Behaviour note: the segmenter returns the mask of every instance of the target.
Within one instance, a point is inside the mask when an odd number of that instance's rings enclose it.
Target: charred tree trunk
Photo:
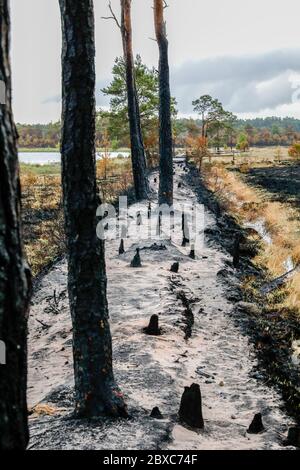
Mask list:
[[[96,212],[99,202],[96,183],[95,150],[95,70],[94,13],[92,0],[59,0],[61,12],[63,44],[62,57],[62,90],[63,98],[62,127],[62,177],[64,206],[68,253],[68,288],[73,327],[73,345],[76,409],[78,416],[90,417],[105,415],[121,416],[126,414],[126,407],[114,380],[112,364],[112,349],[106,289],[107,284],[104,249],[104,242],[96,237]]]
[[[126,79],[128,103],[128,114],[130,130],[132,165],[136,199],[141,200],[148,197],[149,187],[147,176],[146,160],[141,128],[139,105],[138,101],[134,71],[134,63],[132,43],[131,7],[131,0],[121,0],[121,31],[126,71]]]
[[[159,112],[159,122],[160,162],[159,202],[158,203],[172,205],[173,203],[173,148],[172,131],[171,108],[170,78],[168,56],[168,43],[166,31],[166,25],[164,19],[164,0],[154,0],[154,12],[156,36],[159,48],[159,95],[160,99]]]
[[[30,291],[30,272],[24,257],[21,228],[19,170],[17,152],[17,133],[13,119],[11,105],[11,75],[9,57],[9,46],[10,20],[8,0],[0,0],[0,80],[5,83],[6,93],[6,104],[0,104],[0,331],[1,351],[4,355],[5,364],[0,365],[0,450],[21,450],[26,448],[28,442],[27,407],[26,397],[27,375],[27,322]]]

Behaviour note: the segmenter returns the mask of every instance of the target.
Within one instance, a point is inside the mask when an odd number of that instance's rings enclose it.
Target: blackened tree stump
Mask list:
[[[173,273],[176,273],[177,274],[179,270],[179,262],[174,263],[171,267],[171,270],[169,270]]]
[[[136,253],[131,263],[131,267],[135,268],[139,268],[142,267],[140,255],[140,250],[138,247],[136,250]]]
[[[150,417],[156,419],[164,419],[164,418],[158,407],[154,407],[156,408],[153,408],[152,413],[151,411]]]
[[[180,422],[184,423],[192,428],[199,429],[204,429],[204,422],[202,412],[202,401],[200,387],[199,385],[194,383],[189,387],[185,387],[185,390],[182,396],[179,413]]]
[[[149,325],[144,330],[147,335],[154,336],[160,336],[161,334],[161,330],[159,326],[159,319],[158,315],[152,315],[150,319]]]
[[[192,246],[189,256],[191,259],[195,260],[196,256],[195,255],[195,248],[196,247]]]
[[[300,448],[300,428],[299,426],[297,427],[293,427],[289,428],[287,441],[286,444],[292,446]]]
[[[142,224],[142,217],[140,212],[138,212],[137,217],[137,226],[141,226]]]
[[[182,227],[183,239],[182,246],[184,247],[189,244],[190,240],[189,239],[189,229],[186,215],[184,214],[182,214]]]
[[[161,235],[162,221],[162,212],[159,212],[158,222],[157,229],[157,235],[161,236],[159,235]]]
[[[265,429],[263,425],[261,413],[257,413],[254,417],[252,422],[249,427],[247,431],[247,433],[252,434],[258,434],[264,431]]]
[[[234,268],[238,268],[240,263],[240,248],[241,238],[241,234],[238,234],[235,239],[233,249],[233,264]]]
[[[124,242],[124,241],[125,240],[121,239],[119,250],[119,255],[121,255],[125,253]]]

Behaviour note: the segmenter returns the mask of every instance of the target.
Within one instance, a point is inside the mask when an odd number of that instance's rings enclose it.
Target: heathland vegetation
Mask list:
[[[290,146],[295,140],[300,142],[300,120],[292,118],[285,118],[271,117],[267,118],[243,120],[238,119],[234,124],[233,144],[237,145],[240,134],[245,134],[250,146]],[[117,103],[112,106],[111,111],[98,111],[96,125],[96,140],[98,149],[103,148],[102,141],[107,130],[111,143],[111,150],[129,148],[127,120],[122,118],[126,112],[126,107],[122,98],[123,105]],[[19,145],[21,149],[59,149],[61,122],[45,124],[17,124],[19,136]],[[147,96],[143,95],[141,89],[141,118],[143,125],[143,131],[145,135],[145,148],[157,148],[157,140],[156,133],[158,105],[157,85],[155,81],[156,71],[149,70],[147,74],[147,84],[140,83],[141,87],[146,86]],[[201,128],[201,120],[190,118],[179,118],[174,117],[173,122],[175,143],[177,147],[185,146],[185,140],[188,134],[198,135]],[[114,94],[113,83],[104,90],[108,94]],[[119,74],[120,59],[117,60],[114,73]],[[223,142],[230,146],[231,141],[229,137]],[[137,74],[137,85],[143,79]],[[139,61],[139,69],[147,67]],[[173,105],[173,114],[176,110],[176,104],[174,100]],[[124,91],[124,82],[119,83]],[[120,112],[115,112],[120,106]]]

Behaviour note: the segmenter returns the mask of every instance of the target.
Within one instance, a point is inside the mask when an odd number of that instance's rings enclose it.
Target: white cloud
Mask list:
[[[289,93],[292,86],[286,82],[288,69],[295,70],[296,62],[300,64],[299,51],[292,48],[299,43],[299,23],[300,4],[298,0],[286,0],[282,2],[252,0],[248,7],[239,0],[201,2],[197,0],[169,0],[170,7],[166,10],[167,25],[170,47],[170,60],[173,88],[172,93],[178,97],[181,113],[191,113],[191,100],[203,92],[219,96],[227,107],[234,107],[237,112],[262,112],[263,107],[269,107],[274,114],[283,109],[295,110],[294,106],[290,107]],[[51,99],[60,95],[60,74],[61,36],[58,0],[11,0],[12,20],[13,103],[16,120],[26,122],[44,122],[60,118],[60,99]],[[121,54],[121,36],[113,22],[100,19],[107,14],[107,0],[94,0],[95,6],[96,41],[96,61],[97,79],[100,84],[109,81],[115,57]],[[154,37],[152,0],[133,0],[133,13],[134,52],[142,55],[144,61],[150,65],[156,65],[158,61],[157,45],[148,38]],[[107,100],[102,98],[98,86],[97,95],[98,104],[107,105]],[[119,12],[119,0],[111,0],[114,7]],[[262,93],[262,83],[266,83],[266,90]]]

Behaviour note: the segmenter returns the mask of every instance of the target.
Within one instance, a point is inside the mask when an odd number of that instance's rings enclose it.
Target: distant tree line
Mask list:
[[[280,145],[289,146],[296,141],[300,141],[300,119],[272,117],[268,118],[259,118],[248,120],[237,120],[234,125],[235,131],[233,137],[234,147],[238,143],[240,134],[246,134],[250,146],[275,146]],[[129,137],[128,122],[126,118],[120,119],[126,112],[126,107],[118,103],[121,112],[109,111],[98,111],[96,122],[96,148],[102,148],[105,136],[108,129],[112,149],[129,148]],[[19,139],[19,147],[24,148],[59,148],[60,132],[60,121],[46,124],[17,124]],[[157,130],[158,122],[158,114],[157,101],[151,94],[147,98],[143,97],[141,109],[141,117],[145,148],[146,152],[156,150],[158,146]],[[198,135],[201,131],[202,124],[200,119],[176,118],[176,103],[174,98],[172,105],[173,119],[173,132],[177,147],[184,146],[186,137],[190,135]],[[150,74],[155,95],[156,93],[156,70],[148,70],[144,73]],[[228,136],[226,145],[230,146],[230,136]],[[108,93],[112,86],[105,89]]]
[[[238,145],[240,140],[244,140],[245,135],[250,148],[252,146],[290,146],[296,141],[300,141],[300,130],[298,130],[300,125],[300,120],[288,118],[267,118],[256,120],[236,120],[233,124],[233,129],[228,133],[225,132],[221,137],[222,145],[226,145],[229,147]],[[176,142],[177,146],[183,146],[188,136],[195,136],[201,134],[202,124],[201,119],[192,119],[182,118],[176,120],[175,125],[177,138]],[[215,139],[211,138],[210,144],[215,146]],[[260,127],[263,120],[264,126]]]

